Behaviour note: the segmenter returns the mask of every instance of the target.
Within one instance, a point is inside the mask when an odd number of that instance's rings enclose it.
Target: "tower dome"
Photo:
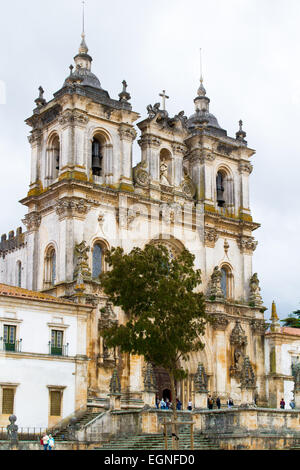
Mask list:
[[[91,72],[92,57],[88,53],[88,48],[85,39],[85,34],[83,31],[82,36],[82,40],[79,47],[79,52],[74,58],[75,63],[76,67],[74,72],[74,67],[70,65],[70,75],[66,79],[63,86],[67,86],[71,83],[77,83],[83,86],[89,86],[94,88],[101,89],[101,84],[97,76]]]
[[[187,122],[188,129],[192,130],[200,126],[201,127],[205,125],[212,128],[221,129],[221,128],[215,116],[209,112],[209,107],[210,99],[206,95],[206,91],[203,85],[203,80],[201,77],[200,82],[200,86],[197,92],[197,96],[194,100],[195,106],[195,113],[191,115]]]

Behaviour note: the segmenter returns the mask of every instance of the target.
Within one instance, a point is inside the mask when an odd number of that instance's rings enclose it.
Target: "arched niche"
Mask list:
[[[173,181],[172,160],[172,155],[171,153],[168,149],[164,148],[160,150],[159,159],[160,157],[160,183],[163,185],[167,186],[172,185]]]
[[[61,142],[58,133],[54,132],[48,138],[46,154],[45,171],[45,175],[46,185],[49,184],[58,178],[59,171],[61,167]]]
[[[47,247],[45,251],[44,262],[44,287],[47,288],[55,285],[57,280],[57,255],[55,247],[52,244]]]
[[[235,202],[234,201],[234,180],[230,169],[224,166],[220,166],[217,171],[216,176],[216,202],[218,207],[227,209],[231,210],[234,209]]]
[[[227,263],[223,263],[220,267],[221,275],[222,275],[221,280],[221,288],[225,299],[234,299],[234,281],[233,270],[231,266]]]

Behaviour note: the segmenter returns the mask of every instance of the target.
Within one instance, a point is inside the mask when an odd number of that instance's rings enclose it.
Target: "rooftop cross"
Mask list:
[[[85,2],[84,0],[82,1],[83,9],[83,24],[82,33],[85,34]]]
[[[166,95],[166,90],[162,90],[164,91],[158,96],[162,97],[162,108],[164,112],[166,109],[166,99],[169,99],[169,96]]]
[[[202,61],[202,50],[200,47],[200,82],[203,83],[203,76]]]

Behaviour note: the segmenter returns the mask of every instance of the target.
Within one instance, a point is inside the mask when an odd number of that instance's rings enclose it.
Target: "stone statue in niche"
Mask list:
[[[169,185],[170,184],[168,180],[168,166],[166,161],[165,160],[161,160],[160,169],[160,180],[161,184],[165,185]]]
[[[80,273],[83,278],[89,278],[91,275],[88,262],[88,253],[90,250],[85,241],[81,242],[83,243],[77,244],[75,245],[74,252],[75,262],[74,279],[77,279],[78,274]]]
[[[251,278],[249,283],[250,289],[250,294],[249,298],[250,304],[251,306],[262,307],[263,304],[261,295],[261,291],[257,274],[256,272]]]

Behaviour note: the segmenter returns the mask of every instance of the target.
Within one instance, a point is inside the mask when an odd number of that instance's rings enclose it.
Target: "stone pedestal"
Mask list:
[[[241,388],[241,407],[245,406],[254,405],[254,395],[256,388],[257,387],[250,387],[246,388]]]
[[[121,408],[121,395],[117,394],[109,394],[110,402],[110,410],[120,410]]]
[[[208,393],[206,392],[199,393],[201,392],[195,392],[195,408],[198,409],[207,409],[207,403]]]
[[[155,408],[156,406],[156,392],[154,391],[143,391],[143,400],[144,404],[150,406],[148,407]]]

